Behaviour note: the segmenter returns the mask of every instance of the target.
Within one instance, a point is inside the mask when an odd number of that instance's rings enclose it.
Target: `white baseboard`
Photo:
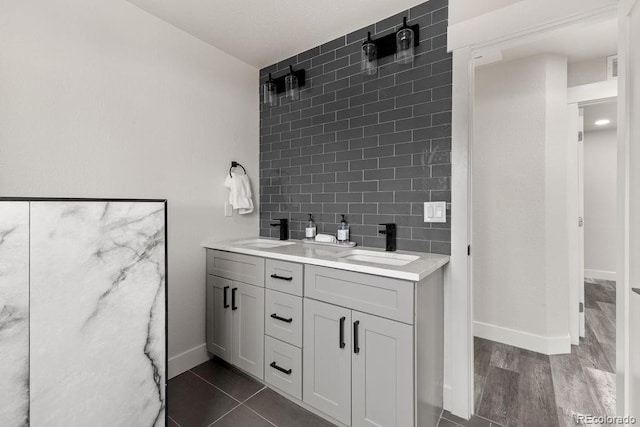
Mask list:
[[[168,360],[168,380],[210,359],[210,357],[206,349],[206,344],[202,344],[170,358]]]
[[[599,270],[585,269],[584,274],[585,278],[590,278],[602,280],[616,281],[616,272],[611,271]]]
[[[451,397],[452,391],[450,385],[444,383],[443,388],[443,409],[446,410],[451,411]]]
[[[547,337],[526,332],[507,328],[495,325],[474,321],[473,326],[474,336],[494,341],[548,355],[570,353],[571,349],[571,338],[569,334],[561,336]]]

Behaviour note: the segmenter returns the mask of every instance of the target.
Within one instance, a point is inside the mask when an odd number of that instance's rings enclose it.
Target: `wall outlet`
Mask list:
[[[446,202],[442,201],[443,202],[424,202],[424,222],[437,223],[446,223]]]
[[[224,216],[227,217],[231,217],[233,214],[233,209],[232,205],[228,202],[225,202],[224,207]]]

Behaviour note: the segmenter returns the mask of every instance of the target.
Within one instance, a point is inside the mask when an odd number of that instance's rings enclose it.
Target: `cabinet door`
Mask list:
[[[304,300],[303,370],[303,401],[326,414],[347,425],[351,425],[351,311],[340,307],[307,299]]]
[[[412,326],[354,311],[352,315],[353,340],[352,359],[352,427],[401,427],[414,425],[414,411],[413,344]]]
[[[206,302],[206,318],[207,350],[213,354],[231,363],[232,361],[232,320],[231,297],[233,282],[230,280],[211,275],[207,275]]]
[[[233,281],[232,295],[233,327],[233,364],[258,378],[263,379],[264,368],[263,364],[264,358],[264,288]]]

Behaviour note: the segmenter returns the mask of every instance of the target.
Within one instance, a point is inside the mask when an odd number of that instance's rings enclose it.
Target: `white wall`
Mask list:
[[[545,244],[546,260],[546,312],[547,328],[545,336],[549,343],[548,354],[570,352],[569,319],[569,295],[570,271],[569,252],[576,249],[569,247],[569,214],[567,200],[569,196],[568,179],[569,156],[575,156],[574,152],[569,153],[567,137],[568,132],[567,87],[567,57],[551,56],[544,58],[547,62],[546,71],[545,122],[546,137],[545,144],[545,176],[546,180],[545,195],[546,240]]]
[[[449,0],[449,25],[453,25],[496,10],[516,3],[523,0]]]
[[[600,57],[574,63],[568,65],[568,87],[570,87],[603,81],[607,80],[607,57]]]
[[[258,216],[223,218],[223,208],[226,192],[222,185],[231,159],[240,161],[248,170],[258,189],[258,74],[257,70],[163,22],[125,1],[71,0],[3,0],[0,4],[0,194],[6,196],[168,198],[169,294],[169,357],[202,345],[205,340],[205,251],[199,246],[205,239],[257,235]],[[203,346],[182,364],[170,364],[170,375],[207,356]]]
[[[586,132],[584,138],[584,200],[585,268],[587,277],[593,277],[596,272],[603,278],[615,275],[616,267],[616,221],[617,163],[617,137],[615,128],[609,130]]]
[[[472,183],[473,215],[472,236],[473,254],[474,332],[478,336],[546,353],[568,350],[568,258],[566,197],[567,193],[566,174],[566,57],[542,55],[476,69],[474,136],[472,151]]]
[[[479,46],[501,40],[505,40],[524,35],[552,22],[562,24],[583,16],[598,14],[605,10],[614,11],[619,0],[458,0],[450,0],[449,9],[448,49],[453,50],[469,46]]]

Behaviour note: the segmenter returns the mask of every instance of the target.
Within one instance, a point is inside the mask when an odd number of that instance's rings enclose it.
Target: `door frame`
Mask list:
[[[569,332],[571,340],[571,345],[579,345],[580,332],[584,317],[580,311],[580,303],[584,303],[584,297],[581,293],[580,277],[585,275],[580,273],[580,264],[584,254],[584,247],[580,238],[581,230],[585,230],[578,220],[582,215],[580,207],[582,177],[580,173],[580,149],[581,139],[579,135],[583,134],[582,120],[579,103],[567,102],[567,146],[568,150],[567,163],[567,214],[567,231],[569,254],[569,295],[568,302],[569,324]]]
[[[579,337],[584,337],[586,308],[583,304],[583,311],[576,314],[580,303],[584,303],[584,227],[579,227],[576,234],[572,237],[576,240],[570,241],[570,247],[574,245],[581,254],[573,262],[578,263],[571,266],[576,269],[571,274],[569,306],[570,320],[570,332],[572,345],[579,345]],[[575,86],[568,88],[567,101],[570,111],[573,104],[578,111],[585,106],[614,100],[617,102],[618,87],[616,81],[610,80]],[[577,180],[578,188],[575,200],[577,204],[575,212],[579,217],[584,217],[584,179],[583,172],[584,139],[578,142],[577,149],[578,161],[576,165],[578,176]],[[583,118],[579,117],[579,128],[584,136]],[[569,228],[575,224],[569,216]],[[570,133],[569,138],[573,137]]]
[[[474,412],[473,292],[471,268],[473,212],[472,203],[471,161],[473,153],[473,135],[475,60],[495,49],[569,25],[583,24],[604,19],[619,18],[620,24],[618,54],[620,68],[625,67],[623,50],[628,48],[629,31],[623,20],[637,0],[621,0],[620,5],[616,2],[590,2],[587,6],[568,0],[561,11],[557,10],[557,4],[545,1],[524,0],[517,4],[449,27],[449,49],[453,56],[452,79],[452,205],[455,213],[452,217],[451,256],[446,276],[445,299],[445,336],[450,338],[445,344],[445,359],[452,359],[445,366],[444,407],[456,415],[468,419]],[[617,299],[617,332],[626,334],[625,339],[617,339],[617,353],[618,413],[625,413],[628,407],[628,383],[624,373],[629,371],[625,352],[628,348],[628,331],[619,325],[628,320],[628,283],[624,292],[619,292]],[[618,220],[619,236],[628,231],[628,165],[618,164]],[[618,266],[625,262],[628,270],[628,239],[619,238]],[[618,129],[627,128],[624,98],[618,97]],[[506,28],[493,26],[490,21],[498,15],[515,17]],[[619,159],[628,149],[629,131],[624,134],[619,131]],[[622,70],[618,79],[619,96],[624,96],[626,71]],[[618,271],[618,283],[629,276]]]
[[[630,233],[630,147],[632,110],[627,77],[632,71],[629,59],[631,51],[630,42],[631,36],[629,15],[635,7],[640,7],[639,0],[621,0],[618,12],[619,38],[618,43],[618,68],[619,72],[618,83],[618,160],[617,228],[618,233],[616,302],[616,393],[617,411],[619,415],[629,415],[630,407],[630,364],[629,309],[630,287],[629,277],[630,245],[629,237]]]

